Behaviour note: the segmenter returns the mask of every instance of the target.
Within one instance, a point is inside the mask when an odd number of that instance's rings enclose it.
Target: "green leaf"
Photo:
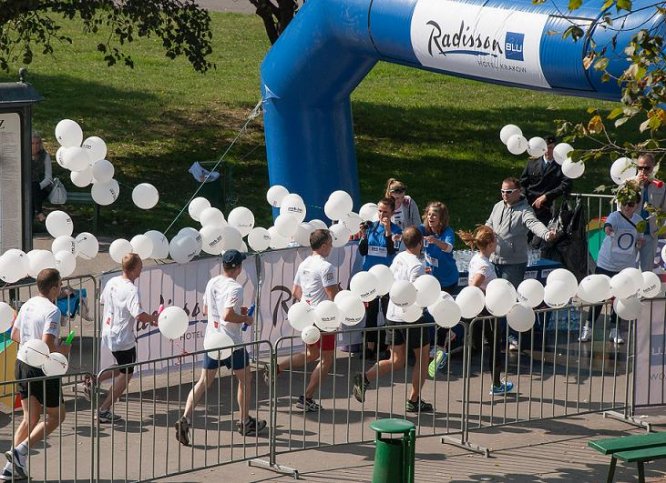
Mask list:
[[[647,223],[644,219],[636,224],[636,230],[640,233],[644,233],[647,226]]]
[[[621,126],[627,122],[630,118],[628,117],[623,117],[617,120],[616,120],[614,124],[616,128]]]
[[[569,0],[569,4],[568,7],[570,11],[576,10],[576,9],[580,8],[582,4],[582,0]]]
[[[630,0],[616,0],[616,7],[618,11],[622,10],[631,11],[632,7],[632,1]]]
[[[610,120],[614,119],[623,114],[623,108],[621,107],[617,107],[611,111],[607,117]]]

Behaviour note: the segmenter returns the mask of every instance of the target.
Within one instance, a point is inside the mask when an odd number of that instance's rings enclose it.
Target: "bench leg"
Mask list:
[[[614,474],[616,466],[617,460],[613,455],[611,458],[611,462],[609,468],[607,479],[607,483],[612,483],[614,479]]]
[[[645,483],[644,468],[644,464],[642,461],[638,461],[637,463],[638,471],[638,477],[639,483]]]

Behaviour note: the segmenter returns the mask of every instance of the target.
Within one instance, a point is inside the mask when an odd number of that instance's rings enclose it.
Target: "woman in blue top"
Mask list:
[[[378,221],[362,225],[361,230],[361,237],[358,248],[360,255],[364,256],[362,269],[366,271],[375,265],[381,264],[390,266],[398,250],[398,240],[403,230],[390,221],[394,211],[394,200],[390,198],[382,198],[378,203]],[[382,307],[382,312],[386,314],[389,299],[387,294],[368,303],[366,311],[366,328],[377,327],[377,321],[380,302]],[[373,359],[376,355],[376,347],[378,339],[378,331],[370,331],[366,333],[367,351],[366,355],[367,359]]]

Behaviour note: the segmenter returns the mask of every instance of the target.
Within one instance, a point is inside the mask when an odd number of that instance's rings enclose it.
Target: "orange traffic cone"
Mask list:
[[[15,397],[14,404],[14,411],[21,410],[22,410],[21,400],[22,401],[20,394],[17,393]]]

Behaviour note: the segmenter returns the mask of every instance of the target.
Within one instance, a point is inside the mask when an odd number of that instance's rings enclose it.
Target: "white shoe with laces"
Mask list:
[[[613,344],[619,345],[624,344],[624,340],[620,335],[617,329],[618,328],[613,328],[610,330],[609,339],[611,340],[615,343]]]
[[[592,334],[589,326],[588,325],[584,325],[580,336],[578,339],[579,342],[589,342],[591,338]]]

